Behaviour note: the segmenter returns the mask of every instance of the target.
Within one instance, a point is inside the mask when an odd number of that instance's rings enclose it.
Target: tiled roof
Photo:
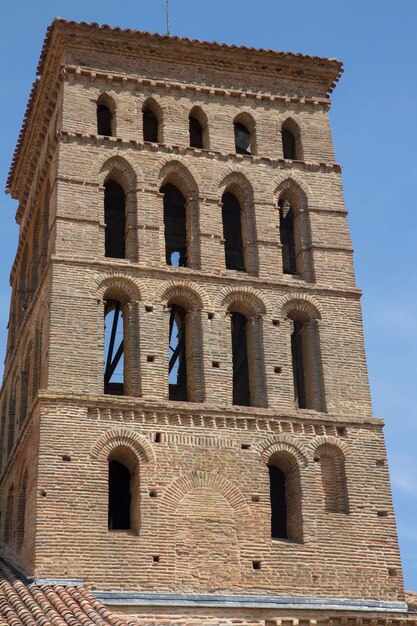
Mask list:
[[[114,615],[102,604],[83,586],[46,585],[33,583],[26,583],[19,579],[4,562],[0,560],[0,626],[128,626],[133,623],[125,621]]]

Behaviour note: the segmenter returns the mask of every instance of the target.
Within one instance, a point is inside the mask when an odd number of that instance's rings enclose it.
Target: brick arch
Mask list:
[[[233,118],[233,123],[240,123],[246,126],[248,130],[251,134],[255,132],[256,128],[256,120],[252,112],[246,111],[241,111]]]
[[[219,192],[220,199],[226,191],[234,194],[240,203],[242,208],[246,207],[248,204],[252,204],[254,195],[253,186],[245,174],[238,170],[234,169],[227,174],[222,176],[217,185]]]
[[[314,320],[321,319],[321,315],[320,306],[314,298],[307,294],[301,294],[294,293],[286,295],[282,300],[281,313],[281,317],[286,318],[291,313],[298,313],[304,316],[309,320]]]
[[[170,183],[176,186],[187,200],[190,196],[192,196],[196,199],[199,193],[199,186],[197,182],[197,177],[194,171],[192,172],[188,165],[187,167],[180,161],[176,159],[172,160],[167,160],[162,166],[158,176],[157,184],[159,189],[166,184]]]
[[[108,106],[112,114],[115,114],[117,111],[118,95],[115,91],[111,90],[102,90],[98,89],[97,94],[96,103],[102,103],[106,106]]]
[[[296,210],[306,210],[308,207],[308,198],[312,198],[312,193],[306,182],[298,177],[296,173],[292,173],[289,175],[283,173],[280,180],[277,183],[273,194],[274,204],[277,205],[280,198],[285,197]]]
[[[281,434],[270,437],[259,445],[262,461],[267,464],[273,455],[278,452],[286,452],[296,459],[300,467],[306,467],[308,464],[308,449],[295,438],[285,434]]]
[[[120,296],[127,302],[134,302],[141,299],[140,291],[137,285],[130,279],[122,275],[116,273],[104,278],[100,277],[100,281],[96,280],[97,289],[96,287],[97,298],[102,300],[107,292],[112,293],[112,292],[119,297]]]
[[[174,481],[168,486],[163,495],[158,509],[163,513],[170,514],[175,511],[183,498],[192,490],[196,488],[205,488],[210,489],[221,495],[228,501],[230,505],[239,516],[246,516],[251,515],[250,509],[241,491],[226,478],[217,473],[200,470],[195,470],[182,476]]]
[[[237,310],[241,309],[241,312],[246,315],[259,317],[266,313],[266,308],[260,292],[249,287],[243,287],[239,288],[229,287],[224,289],[220,292],[221,304],[226,310],[235,305]]]
[[[163,114],[165,106],[164,105],[164,100],[160,98],[157,94],[150,95],[152,96],[147,96],[143,102],[141,108],[142,113],[147,106],[157,117],[159,123],[163,123]]]
[[[110,453],[115,449],[121,447],[126,448],[132,452],[138,461],[149,463],[156,466],[156,456],[150,441],[145,436],[127,428],[114,428],[101,435],[92,448],[90,454],[91,458],[102,461],[106,461]]]
[[[166,303],[174,298],[181,300],[189,304],[189,308],[193,310],[199,310],[204,309],[211,310],[210,303],[207,295],[201,287],[191,282],[183,280],[172,280],[164,284],[159,293],[156,294],[156,298],[159,298],[161,302]]]
[[[109,178],[113,179],[124,188],[125,192],[136,191],[137,181],[137,176],[133,166],[126,158],[121,156],[116,150],[111,156],[107,154],[105,159],[101,159],[99,165],[99,172],[97,176],[97,183],[102,187]]]
[[[347,444],[339,439],[333,436],[318,436],[309,444],[313,452],[317,452],[320,447],[326,446],[326,450],[330,454],[335,456],[341,454],[345,457],[349,454],[349,450]]]

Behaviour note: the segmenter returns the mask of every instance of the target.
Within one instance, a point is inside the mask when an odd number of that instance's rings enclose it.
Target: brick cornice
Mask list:
[[[308,171],[330,173],[340,173],[342,169],[341,165],[336,163],[316,162],[308,162],[296,160],[276,159],[260,155],[244,155],[233,153],[229,153],[212,150],[198,149],[186,146],[159,144],[134,140],[126,140],[120,137],[113,137],[94,135],[87,135],[80,132],[71,132],[63,130],[58,133],[61,142],[68,143],[74,142],[79,144],[128,148],[134,149],[140,151],[144,150],[150,152],[160,152],[164,154],[184,155],[192,155],[196,157],[212,159],[224,162],[233,163],[249,163],[267,165],[275,169]]]
[[[300,293],[307,293],[348,297],[357,300],[362,296],[362,290],[355,288],[346,288],[342,289],[337,287],[319,285],[315,283],[309,283],[301,279],[279,280],[266,279],[249,275],[242,276],[241,274],[234,276],[232,272],[226,270],[221,274],[216,274],[205,271],[184,267],[178,268],[147,266],[126,259],[118,260],[112,260],[108,258],[98,259],[81,259],[77,257],[71,257],[60,255],[51,256],[51,262],[55,264],[65,264],[103,270],[111,270],[116,269],[121,272],[127,271],[132,277],[132,269],[136,270],[138,277],[144,272],[147,277],[160,275],[177,281],[183,279],[196,281],[200,280],[217,284],[233,286],[251,286],[257,289],[263,289],[270,290],[276,288],[287,290],[292,293],[296,290]],[[352,253],[349,248],[347,252]]]
[[[144,87],[152,91],[158,91],[162,89],[168,91],[185,93],[195,95],[203,94],[212,97],[230,98],[238,100],[240,105],[250,100],[261,102],[275,103],[289,105],[294,107],[301,106],[310,106],[314,108],[322,108],[326,110],[330,109],[330,102],[328,98],[314,98],[300,97],[239,89],[230,89],[199,84],[156,79],[122,73],[109,72],[83,66],[64,64],[63,69],[66,81],[70,75],[77,79],[88,78],[90,83],[95,80],[104,80],[112,84],[130,85],[134,87]]]

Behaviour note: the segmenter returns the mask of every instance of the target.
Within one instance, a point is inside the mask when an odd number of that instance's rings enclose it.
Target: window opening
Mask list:
[[[108,488],[108,530],[131,530],[131,491],[130,487],[131,479],[131,474],[128,468],[121,463],[115,460],[109,461]]]
[[[158,120],[154,112],[147,107],[143,112],[143,137],[144,141],[155,143],[158,143],[158,135],[159,125]]]
[[[305,380],[304,371],[303,348],[302,333],[303,329],[303,325],[299,320],[294,320],[293,323],[294,328],[291,337],[292,366],[293,370],[294,388],[295,400],[299,408],[307,408],[306,403]]]
[[[222,210],[223,232],[225,251],[226,268],[241,271],[245,271],[242,236],[241,209],[239,202],[234,194],[230,193],[224,193],[222,199]]]
[[[165,238],[166,264],[171,266],[182,267],[187,267],[187,249],[186,226],[186,214],[185,199],[181,192],[173,185],[168,183],[161,188],[161,191],[164,195],[164,216]]]
[[[240,154],[251,155],[251,138],[250,133],[246,126],[239,122],[234,122],[235,145],[236,153]]]
[[[107,136],[112,136],[112,114],[108,106],[101,104],[97,104],[97,131],[98,135]]]
[[[297,158],[296,151],[296,140],[294,135],[291,131],[286,128],[282,128],[282,135],[283,155],[284,159],[294,160]]]
[[[125,220],[125,193],[122,187],[113,180],[109,180],[105,185],[104,207],[105,219],[105,256],[113,258],[125,258],[125,231],[126,227]]]
[[[170,311],[169,330],[169,400],[187,401],[187,377],[186,354],[186,311],[180,306],[173,304]]]
[[[284,473],[281,469],[274,465],[268,465],[270,484],[271,519],[271,538],[288,539],[287,522],[286,484],[286,478]]]
[[[202,149],[203,147],[203,128],[199,121],[194,117],[190,115],[189,121],[189,125],[190,147]]]
[[[124,395],[124,330],[123,315],[120,302],[113,300],[108,300],[105,304],[105,359],[104,390],[105,394],[116,395]]]
[[[231,315],[232,347],[233,386],[233,405],[246,406],[250,406],[251,404],[249,381],[248,352],[247,354],[247,334],[246,330],[247,324],[247,318],[243,315],[234,311]]]
[[[288,201],[284,200],[279,200],[280,224],[280,240],[282,247],[282,253],[283,273],[297,275],[296,258],[295,238],[294,233],[294,212]]]

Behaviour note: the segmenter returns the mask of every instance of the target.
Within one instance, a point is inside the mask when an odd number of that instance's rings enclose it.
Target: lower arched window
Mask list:
[[[298,463],[296,458],[288,452],[284,451],[273,454],[268,464],[270,488],[271,518],[271,539],[285,539],[296,542],[302,542],[303,538],[302,508],[301,510],[302,497]]]
[[[131,494],[131,472],[124,464],[116,460],[110,460],[108,466],[108,530],[130,530],[132,527],[131,504],[132,497]]]

